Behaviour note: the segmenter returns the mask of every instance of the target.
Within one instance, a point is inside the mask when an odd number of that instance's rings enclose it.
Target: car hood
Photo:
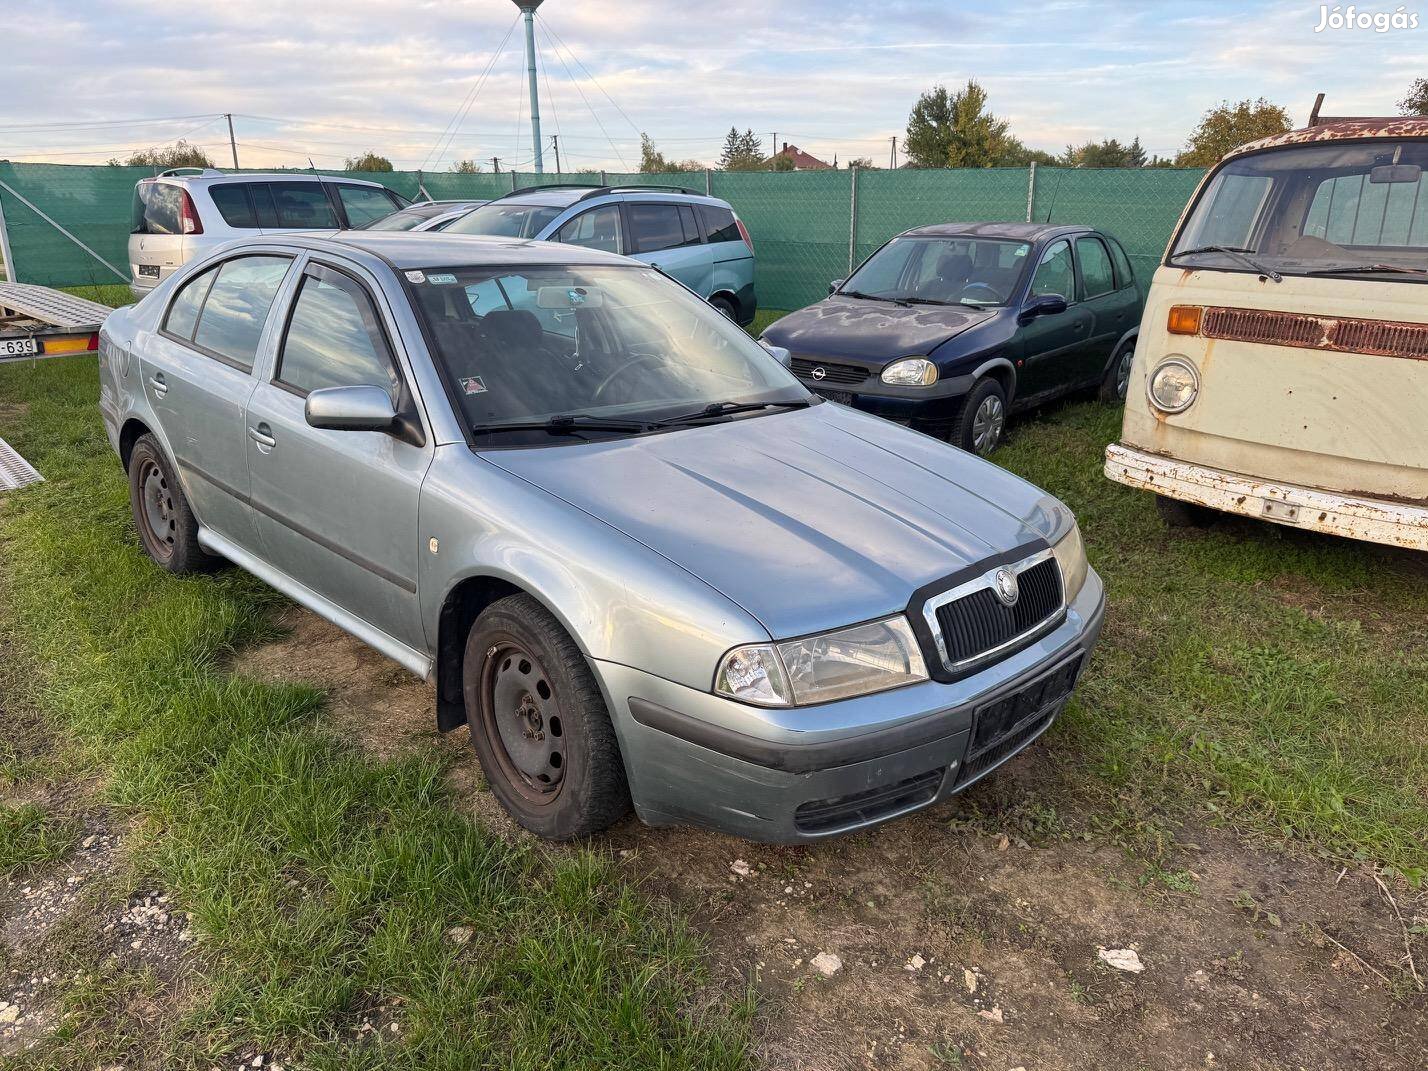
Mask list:
[[[788,348],[795,355],[854,358],[879,362],[908,355],[926,355],[956,335],[992,318],[994,312],[967,306],[900,306],[886,302],[847,298],[836,295],[780,319],[763,333],[768,342]]]
[[[483,452],[482,457],[610,525],[712,586],[761,622],[775,638],[794,637],[901,611],[917,589],[973,563],[1061,530],[1065,507],[1033,486],[996,466],[917,432],[827,402],[799,410],[620,440],[554,447]]]

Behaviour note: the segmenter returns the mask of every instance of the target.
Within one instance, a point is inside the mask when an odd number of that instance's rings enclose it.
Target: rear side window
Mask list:
[[[209,187],[209,194],[224,221],[228,226],[236,228],[256,229],[258,225],[248,190],[249,183],[223,183]]]
[[[1077,255],[1080,262],[1082,279],[1085,290],[1085,297],[1090,298],[1111,292],[1115,289],[1114,276],[1110,257],[1105,247],[1099,239],[1092,237],[1081,237],[1076,240]]]
[[[1108,239],[1107,243],[1111,252],[1117,275],[1117,289],[1123,289],[1135,284],[1134,272],[1128,257],[1120,243],[1114,239]]]
[[[712,243],[717,242],[742,241],[742,237],[740,233],[732,211],[719,206],[699,205],[698,210],[703,225],[705,240]]]
[[[679,209],[685,245],[699,244],[702,240],[699,224],[692,205],[681,205]]]
[[[164,322],[164,331],[185,340],[192,340],[199,313],[217,273],[217,269],[209,269],[183,285],[171,303]]]
[[[678,206],[671,204],[627,204],[626,211],[634,253],[648,253],[683,246],[686,242],[685,234]]]
[[[227,261],[220,266],[199,311],[197,326],[192,338],[195,345],[210,354],[246,371],[251,371],[264,325],[278,288],[290,265],[288,257],[248,256]]]
[[[620,230],[619,211],[616,205],[607,205],[587,211],[565,223],[557,233],[557,240],[564,243],[618,253],[620,249]]]
[[[317,182],[273,182],[265,185],[271,200],[272,223],[264,221],[262,208],[259,211],[260,225],[294,229],[338,229],[339,222],[322,184]]]
[[[325,387],[368,385],[379,386],[394,395],[399,383],[394,364],[370,296],[356,281],[339,272],[316,265],[305,273],[295,301],[281,351],[277,381],[303,394]]]
[[[393,213],[399,206],[389,192],[382,188],[344,184],[338,184],[336,188],[350,227],[360,228]]]
[[[154,181],[147,181],[136,184],[131,211],[131,234],[182,234],[181,208],[183,192],[180,187],[166,183]]]

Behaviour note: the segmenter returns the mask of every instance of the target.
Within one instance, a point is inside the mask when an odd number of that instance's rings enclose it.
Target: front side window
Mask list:
[[[1022,275],[1030,248],[1028,243],[1014,240],[955,236],[913,236],[895,238],[875,253],[845,281],[840,292],[871,299],[919,304],[959,304],[973,306],[1005,305]]]
[[[326,387],[369,385],[380,386],[394,397],[400,381],[372,300],[363,287],[345,274],[317,265],[306,271],[295,299],[280,354],[276,381],[302,394]]]
[[[528,238],[534,237],[564,211],[559,207],[516,204],[505,202],[494,202],[478,208],[450,225],[446,230],[450,233],[463,233]]]
[[[227,261],[221,265],[202,305],[193,339],[194,344],[209,353],[247,371],[251,371],[265,323],[278,289],[291,263],[287,257],[247,256]]]
[[[267,184],[267,190],[271,198],[275,220],[274,224],[264,224],[289,229],[337,229],[340,225],[322,184],[318,182],[273,182]]]
[[[425,280],[413,288],[437,358],[456,397],[462,419],[479,434],[482,446],[583,442],[588,436],[542,428],[499,428],[516,423],[574,420],[652,421],[696,414],[715,402],[806,404],[810,394],[761,346],[707,304],[650,268],[615,266],[555,266],[512,269],[447,267],[424,270]]]
[[[1111,260],[1105,247],[1099,239],[1087,235],[1076,239],[1076,252],[1080,262],[1085,297],[1089,299],[1111,292],[1116,288]]]
[[[1053,243],[1044,254],[1032,281],[1030,296],[1057,295],[1072,303],[1075,299],[1075,279],[1070,244],[1066,239],[1060,239]]]
[[[1428,140],[1369,139],[1361,141],[1336,141],[1279,148],[1233,159],[1214,172],[1174,240],[1167,263],[1180,267],[1294,275],[1347,275],[1368,280],[1415,282],[1428,281]]]
[[[391,195],[383,188],[342,184],[338,184],[336,188],[350,227],[355,228],[362,228],[392,213],[398,207]]]
[[[678,205],[668,204],[628,204],[626,210],[634,253],[650,253],[682,246],[687,243]]]
[[[585,212],[571,219],[561,227],[556,236],[560,242],[617,253],[621,250],[619,209],[614,205],[605,205]]]

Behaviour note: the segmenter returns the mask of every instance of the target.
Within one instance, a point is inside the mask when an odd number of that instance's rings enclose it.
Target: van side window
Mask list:
[[[702,240],[699,224],[692,206],[682,204],[679,208],[684,241],[685,245],[701,244]]]
[[[697,208],[702,221],[705,239],[710,243],[719,242],[742,241],[732,210],[726,208],[701,204]]]
[[[627,204],[626,209],[634,253],[647,253],[679,247],[686,243],[679,212],[679,206],[671,204]]]
[[[1053,243],[1044,254],[1033,279],[1029,296],[1058,295],[1070,302],[1076,301],[1074,274],[1070,244],[1065,238]]]
[[[338,229],[339,222],[321,182],[273,182],[266,185],[275,209],[275,222],[267,225],[295,229]]]
[[[281,349],[275,381],[303,394],[325,387],[367,385],[379,386],[394,396],[400,383],[391,352],[370,296],[360,284],[344,274],[316,264],[304,273],[292,310]]]
[[[242,228],[257,228],[258,225],[248,190],[250,183],[222,183],[210,186],[208,192],[224,221],[229,227]]]
[[[1105,247],[1097,237],[1083,236],[1076,239],[1076,252],[1080,262],[1082,282],[1087,299],[1111,292],[1115,289],[1114,276],[1110,257]]]
[[[618,206],[607,205],[589,210],[565,223],[557,233],[557,240],[564,243],[618,253],[620,249],[620,224]]]
[[[251,371],[263,329],[276,293],[291,264],[289,257],[263,256],[245,256],[226,261],[220,267],[199,313],[197,327],[193,336],[195,346],[214,356],[246,371]]]

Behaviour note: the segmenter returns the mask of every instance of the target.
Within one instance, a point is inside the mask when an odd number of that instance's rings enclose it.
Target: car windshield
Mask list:
[[[564,210],[558,207],[518,204],[502,202],[485,205],[454,222],[444,229],[448,233],[460,233],[529,238],[535,236]]]
[[[366,224],[363,229],[378,231],[403,231],[412,229],[428,219],[450,210],[450,206],[427,202],[411,206],[391,213]]]
[[[405,274],[427,323],[435,353],[458,400],[462,418],[484,445],[518,445],[569,433],[572,422],[652,422],[718,414],[721,409],[805,405],[813,398],[772,355],[719,312],[655,270],[637,266],[540,266],[525,267],[435,268]],[[497,425],[527,424],[527,428],[494,430]],[[528,427],[548,420],[565,427]],[[648,430],[636,427],[599,430]]]
[[[863,264],[839,289],[843,294],[864,299],[917,304],[955,304],[979,306],[1005,305],[1010,299],[1027,262],[1031,243],[1005,239],[955,236],[951,237],[901,237],[891,240]]]
[[[1428,278],[1428,141],[1377,139],[1284,147],[1237,158],[1220,168],[1202,192],[1177,236],[1167,263],[1182,267],[1281,275],[1343,275],[1357,278],[1417,282]]]

